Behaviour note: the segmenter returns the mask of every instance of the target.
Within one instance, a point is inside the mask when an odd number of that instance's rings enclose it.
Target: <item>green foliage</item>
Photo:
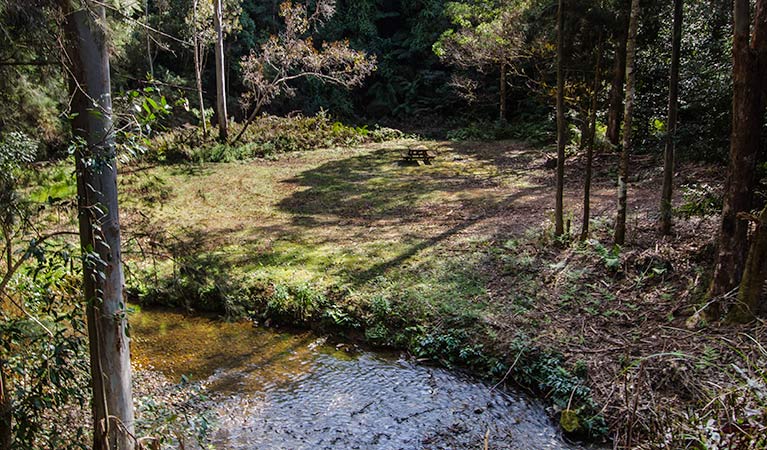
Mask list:
[[[586,252],[593,252],[602,262],[605,268],[613,272],[619,270],[621,267],[621,262],[620,247],[616,245],[609,248],[604,246],[602,243],[595,239],[590,239],[579,245],[579,251]]]
[[[154,160],[173,163],[186,161],[193,162],[229,162],[258,157],[266,157],[283,153],[312,150],[318,148],[355,146],[367,142],[380,142],[405,137],[402,132],[395,129],[375,126],[371,131],[367,126],[357,127],[349,126],[331,119],[327,113],[321,112],[315,116],[309,117],[300,116],[288,117],[264,116],[255,121],[244,134],[241,145],[220,144],[211,138],[204,139],[199,129],[190,127],[177,129],[164,133],[153,139],[150,145],[151,151],[147,157]],[[239,125],[234,125],[231,132],[236,134],[239,130]]]
[[[686,218],[695,217],[704,217],[718,214],[722,211],[723,201],[721,191],[719,188],[705,184],[691,184],[682,186],[683,203],[676,209],[676,213]]]
[[[88,353],[83,307],[78,290],[79,274],[69,271],[69,254],[66,250],[48,254],[22,273],[18,273],[0,303],[0,359],[8,377],[7,381],[12,403],[14,448],[23,449],[52,448],[70,449],[81,448],[88,440],[87,420],[90,395]],[[24,314],[19,306],[24,306]]]
[[[508,123],[496,121],[473,122],[467,126],[447,132],[447,139],[459,141],[470,140],[486,141],[491,140],[514,139],[523,140],[538,145],[551,143],[554,138],[554,133],[553,124],[549,121],[542,121],[526,120],[522,118],[520,120]]]
[[[136,433],[145,445],[150,444],[149,448],[167,450],[185,448],[191,440],[197,448],[204,449],[209,448],[209,436],[214,418],[212,411],[204,407],[205,403],[210,401],[202,384],[189,382],[183,375],[180,383],[172,383],[159,373],[147,370],[134,371],[134,402],[136,406]]]

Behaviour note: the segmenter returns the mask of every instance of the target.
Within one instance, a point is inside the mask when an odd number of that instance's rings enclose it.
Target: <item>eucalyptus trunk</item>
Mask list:
[[[555,225],[555,236],[559,237],[564,235],[564,209],[563,200],[564,178],[565,149],[567,137],[567,125],[565,121],[564,102],[564,96],[565,80],[563,63],[564,53],[564,0],[559,0],[557,14],[557,81],[556,104],[557,132],[557,159],[556,182]]]
[[[669,90],[668,123],[664,155],[664,172],[662,192],[660,207],[660,232],[664,235],[670,235],[672,226],[672,202],[674,178],[675,154],[675,144],[678,121],[678,103],[680,60],[683,16],[683,0],[674,0],[674,12],[672,46],[672,57],[670,73]]]
[[[217,110],[219,133],[219,140],[225,142],[228,138],[228,121],[226,99],[225,64],[224,58],[223,33],[222,21],[223,17],[222,0],[214,0],[214,25],[216,34],[215,51],[217,99]]]
[[[635,65],[636,43],[640,10],[639,0],[632,0],[629,24],[626,54],[626,71],[625,102],[623,132],[622,150],[620,158],[618,180],[618,207],[614,233],[614,243],[621,246],[625,243],[626,229],[627,203],[629,168],[629,159],[633,145],[632,125],[635,96]]]
[[[133,450],[134,416],[131,391],[131,375],[129,341],[126,331],[127,322],[123,287],[117,190],[117,179],[111,97],[110,72],[105,10],[103,6],[61,0],[66,18],[65,29],[68,39],[67,52],[72,92],[73,132],[82,142],[75,153],[80,241],[83,254],[83,289],[86,303],[92,382],[93,448],[97,450]]]
[[[708,295],[712,300],[706,314],[711,318],[719,318],[721,314],[721,298],[734,291],[740,282],[743,273],[748,246],[749,222],[742,217],[751,211],[756,181],[756,166],[760,147],[765,109],[765,80],[767,64],[767,0],[757,0],[752,28],[750,22],[749,0],[735,0],[733,15],[734,24],[733,55],[733,93],[730,159],[727,172],[714,273]]]

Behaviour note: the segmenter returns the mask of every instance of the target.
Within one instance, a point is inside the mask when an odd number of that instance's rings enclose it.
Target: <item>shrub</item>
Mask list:
[[[263,116],[252,123],[245,132],[240,142],[233,144],[224,144],[216,142],[213,137],[216,133],[213,129],[206,139],[199,128],[190,126],[177,128],[162,134],[151,141],[149,158],[161,162],[175,163],[182,162],[228,162],[257,157],[265,157],[276,154],[341,146],[346,147],[359,145],[368,142],[380,142],[403,138],[404,134],[396,129],[376,127],[371,130],[366,126],[358,127],[349,126],[337,121],[333,121],[324,111],[312,117],[299,116],[289,117]],[[238,135],[242,128],[241,124],[233,123],[229,132],[234,136]]]

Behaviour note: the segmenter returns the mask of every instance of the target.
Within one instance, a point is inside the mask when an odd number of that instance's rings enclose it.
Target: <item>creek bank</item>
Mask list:
[[[527,339],[515,339],[508,348],[492,340],[481,322],[461,320],[447,316],[437,320],[425,320],[414,315],[393,314],[389,311],[373,311],[366,309],[343,307],[350,304],[340,292],[332,290],[327,292],[304,283],[299,289],[260,280],[253,285],[252,277],[239,282],[232,277],[228,279],[228,292],[208,290],[204,296],[195,297],[190,289],[183,289],[184,294],[174,298],[157,291],[135,298],[141,304],[188,308],[186,310],[218,314],[230,320],[247,319],[255,324],[300,334],[308,330],[320,335],[327,335],[335,341],[356,343],[363,347],[387,352],[406,351],[414,359],[450,369],[458,369],[489,383],[524,389],[548,404],[547,413],[554,420],[560,422],[564,411],[569,421],[562,424],[569,439],[603,443],[607,428],[587,385],[585,370],[576,368],[574,372],[566,367],[562,356],[553,351],[539,348]],[[216,355],[207,360],[214,365],[225,364]],[[220,338],[208,334],[204,340],[216,340]]]
[[[132,317],[134,340],[134,364],[152,363],[154,369],[172,378],[183,376],[192,383],[202,383],[210,399],[205,405],[216,419],[210,442],[218,448],[242,448],[286,446],[290,448],[476,448],[486,442],[494,449],[579,449],[562,440],[540,403],[514,391],[498,390],[473,378],[439,368],[424,366],[390,352],[381,353],[355,349],[353,345],[332,345],[310,332],[286,333],[254,326],[248,322],[225,322],[202,316],[190,316],[167,310],[144,309]]]

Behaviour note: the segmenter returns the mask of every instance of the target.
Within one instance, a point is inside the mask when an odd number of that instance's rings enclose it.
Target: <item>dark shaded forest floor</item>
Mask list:
[[[699,215],[677,220],[672,237],[659,238],[655,230],[661,181],[660,163],[647,157],[634,157],[631,168],[627,246],[613,252],[610,235],[616,202],[615,155],[598,155],[592,189],[592,234],[588,242],[555,242],[552,236],[554,170],[544,168],[549,152],[516,142],[473,143],[427,142],[438,156],[431,165],[403,163],[400,155],[412,141],[398,141],[352,149],[333,149],[286,154],[274,159],[233,163],[132,168],[121,175],[123,218],[129,267],[129,285],[142,296],[185,297],[186,304],[203,309],[218,301],[228,310],[259,314],[262,320],[307,323],[324,319],[375,344],[422,349],[415,355],[472,367],[474,354],[494,355],[513,369],[520,346],[561,352],[562,371],[580,375],[602,411],[616,444],[627,447],[727,444],[720,448],[748,448],[765,428],[759,400],[765,392],[763,377],[765,329],[762,323],[739,327],[711,324],[701,329],[689,329],[684,322],[700,307],[714,250],[717,219],[682,194],[721,184],[723,169],[712,166],[682,163],[678,169],[677,187],[675,203]],[[580,232],[583,160],[577,156],[568,160],[565,203],[573,236]],[[539,394],[556,398],[548,383]],[[255,305],[240,301],[242,296],[256,298]],[[567,407],[554,400],[553,413]]]

